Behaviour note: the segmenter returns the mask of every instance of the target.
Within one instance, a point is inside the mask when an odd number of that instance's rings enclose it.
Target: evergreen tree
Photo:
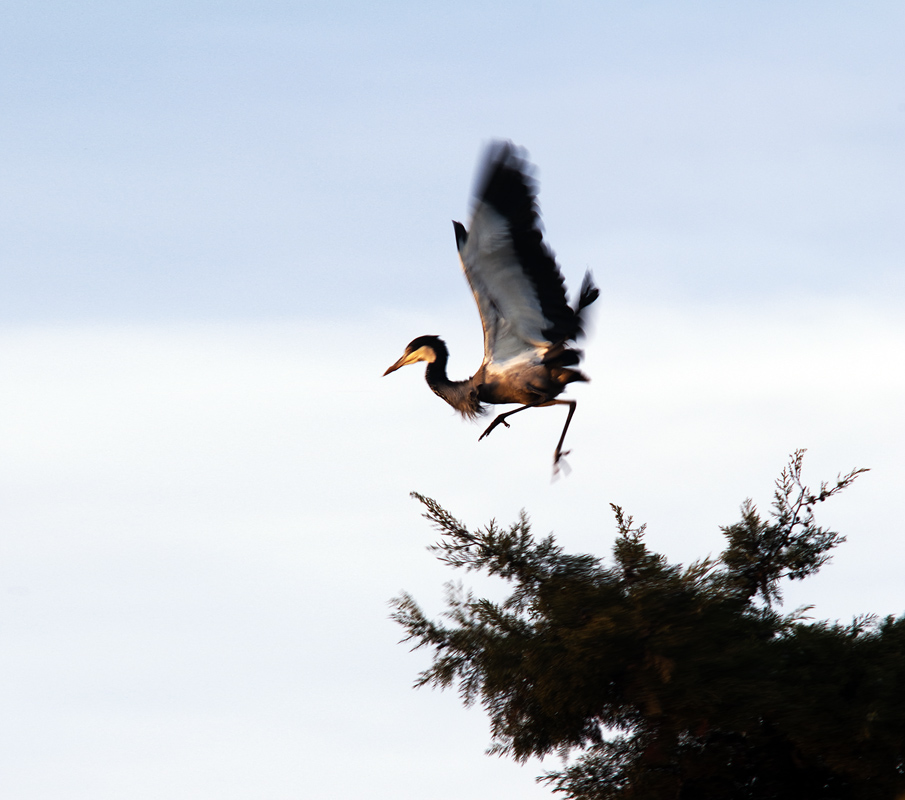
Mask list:
[[[555,791],[575,800],[706,798],[893,798],[905,792],[905,618],[857,619],[849,625],[805,621],[800,612],[784,616],[777,611],[782,579],[800,580],[818,571],[842,537],[815,524],[814,507],[849,485],[863,470],[856,470],[813,492],[802,483],[800,450],[776,483],[773,508],[766,519],[746,500],[740,522],[723,529],[728,544],[718,559],[677,566],[645,547],[644,529],[613,505],[618,532],[611,566],[594,556],[565,554],[552,537],[535,540],[525,515],[506,529],[493,522],[472,532],[434,501],[416,494],[442,537],[431,549],[450,567],[499,576],[512,589],[502,603],[478,598],[451,583],[444,623],[430,620],[407,593],[394,600],[394,615],[416,647],[433,648],[432,666],[419,676],[416,685],[458,686],[466,706],[479,700],[489,715],[493,742],[490,751],[523,760],[552,753],[574,756],[562,770],[542,777]]]

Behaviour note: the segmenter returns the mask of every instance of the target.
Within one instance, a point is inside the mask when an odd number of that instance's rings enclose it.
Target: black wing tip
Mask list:
[[[474,194],[477,199],[488,203],[507,217],[516,207],[523,212],[538,214],[535,205],[537,190],[534,167],[528,159],[527,151],[523,148],[515,145],[509,140],[492,140],[485,148],[481,164],[478,170]]]
[[[527,158],[526,150],[515,145],[510,139],[492,139],[484,146],[478,174],[479,179],[491,171],[498,165],[504,164],[517,158],[518,162],[522,162]]]

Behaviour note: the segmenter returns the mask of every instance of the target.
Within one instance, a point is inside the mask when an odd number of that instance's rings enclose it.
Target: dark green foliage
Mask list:
[[[520,760],[553,753],[578,755],[561,771],[543,776],[555,791],[577,800],[640,798],[892,798],[905,790],[905,619],[858,620],[848,626],[806,622],[774,611],[782,578],[800,579],[816,572],[843,537],[815,525],[813,507],[850,484],[862,470],[854,471],[813,493],[801,483],[801,452],[797,452],[778,481],[771,517],[762,520],[750,502],[743,504],[741,522],[723,529],[729,544],[718,560],[706,560],[684,567],[646,549],[643,530],[614,505],[618,532],[611,566],[594,556],[565,554],[551,536],[535,541],[525,514],[507,529],[494,522],[473,533],[431,499],[416,495],[442,536],[433,549],[448,566],[480,571],[505,579],[511,590],[503,602],[491,602],[450,586],[445,624],[431,621],[408,594],[394,600],[395,617],[416,647],[433,648],[433,664],[418,678],[418,685],[458,686],[466,705],[479,700],[490,716],[494,751]]]
[[[749,499],[742,505],[742,521],[722,529],[729,543],[721,558],[739,589],[751,596],[759,593],[768,605],[782,597],[776,585],[783,577],[802,579],[815,572],[829,559],[829,550],[846,540],[838,534],[814,525],[814,507],[850,485],[864,469],[855,470],[838,478],[834,486],[822,483],[816,495],[801,483],[801,469],[804,450],[793,453],[789,466],[785,468],[776,484],[771,522],[762,520]]]

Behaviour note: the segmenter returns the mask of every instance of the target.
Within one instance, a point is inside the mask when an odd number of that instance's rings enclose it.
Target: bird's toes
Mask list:
[[[557,450],[554,456],[554,468],[561,463],[559,462],[571,453],[571,450],[561,451]]]
[[[566,451],[557,454],[554,460],[553,473],[553,479],[556,480],[562,472],[566,477],[570,474],[571,468],[565,460],[565,456],[569,455],[570,451]]]
[[[501,424],[508,428],[510,427],[508,422],[504,419],[497,418],[493,421],[481,435],[479,438],[479,441],[487,436],[500,424]]]

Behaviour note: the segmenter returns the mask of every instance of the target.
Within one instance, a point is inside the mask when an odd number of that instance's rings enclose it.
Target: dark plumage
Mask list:
[[[478,305],[484,331],[484,360],[478,371],[468,380],[452,381],[447,377],[448,348],[438,336],[421,336],[409,343],[403,355],[384,375],[413,362],[427,361],[426,380],[431,389],[464,416],[472,419],[485,411],[485,404],[519,403],[521,407],[497,416],[479,438],[483,438],[511,415],[527,408],[559,404],[569,405],[569,413],[554,455],[554,466],[561,460],[563,442],[576,406],[576,401],[556,399],[570,382],[589,380],[577,368],[582,353],[570,345],[583,334],[583,312],[600,294],[587,273],[574,308],[567,303],[563,277],[553,255],[544,242],[536,200],[536,189],[522,151],[507,142],[496,142],[488,147],[480,173],[470,231],[457,221],[453,223],[461,263]]]

